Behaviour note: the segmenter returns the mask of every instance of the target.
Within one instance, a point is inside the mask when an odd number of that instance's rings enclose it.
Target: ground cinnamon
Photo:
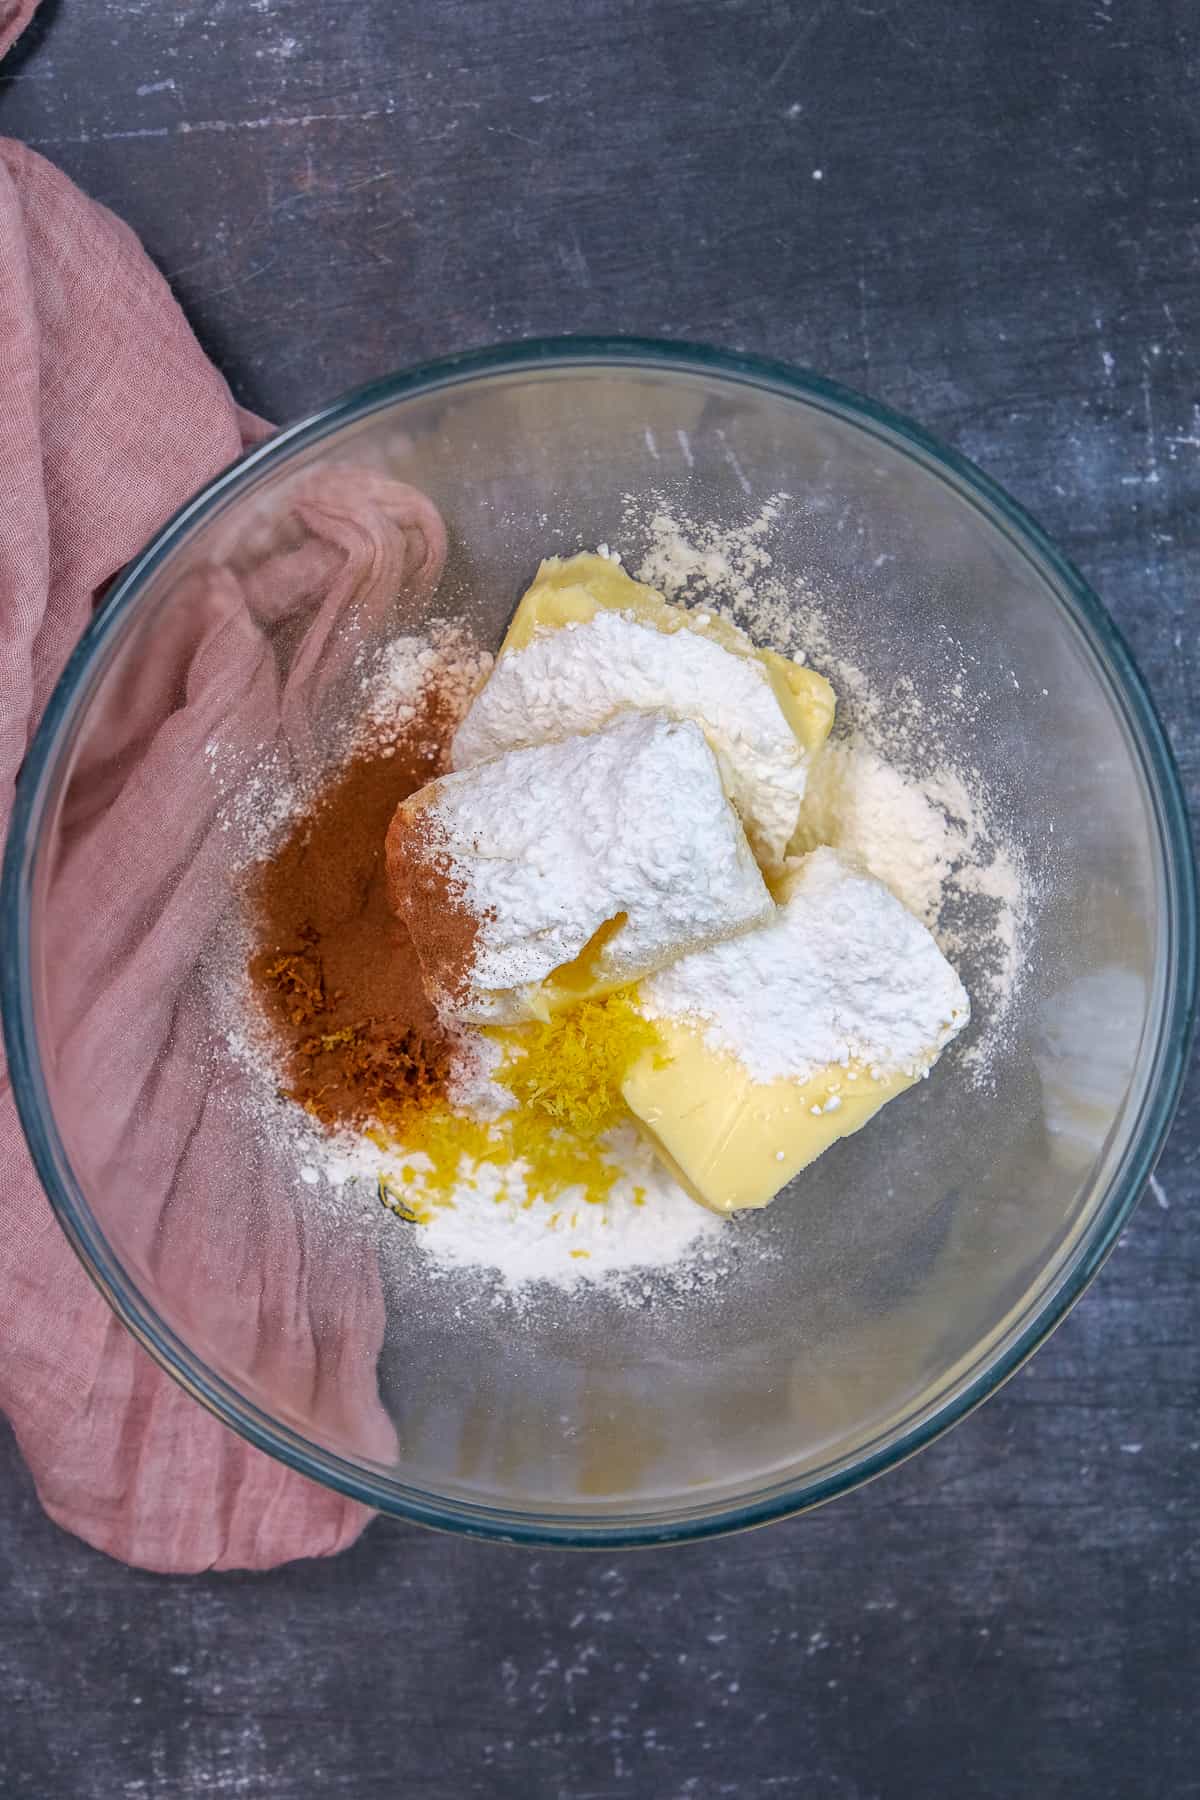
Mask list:
[[[455,876],[442,839],[427,810],[418,804],[416,808],[399,807],[387,832],[385,855],[389,900],[395,914],[406,924],[418,949],[428,990],[443,1000],[456,1001],[464,996],[475,963],[480,917],[464,902],[462,884]]]
[[[360,749],[297,820],[279,850],[251,873],[248,896],[256,943],[249,964],[250,981],[279,1040],[283,1091],[329,1127],[359,1127],[377,1119],[396,1123],[407,1109],[444,1096],[451,1048],[427,994],[410,937],[390,906],[383,844],[396,806],[436,773],[451,723],[435,689],[430,690],[401,738],[381,747]]]

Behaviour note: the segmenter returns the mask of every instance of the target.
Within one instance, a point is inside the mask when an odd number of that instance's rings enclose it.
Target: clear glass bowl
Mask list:
[[[393,1514],[494,1537],[576,1545],[644,1544],[749,1525],[827,1500],[921,1447],[991,1392],[1053,1327],[1098,1269],[1140,1193],[1170,1123],[1187,1055],[1195,988],[1196,885],[1184,806],[1168,746],[1136,668],[1100,603],[1021,509],[975,468],[904,420],[813,375],[735,355],[636,341],[558,340],[465,355],[377,383],[261,446],[185,506],[127,571],[72,656],[30,750],[16,802],[3,883],[3,1001],[12,1079],[31,1150],[63,1228],[114,1310],[162,1365],[238,1432],[308,1475]],[[294,607],[239,640],[244,618],[230,600],[264,553],[294,554],[301,610],[307,541],[302,484],[335,467],[402,478],[431,496],[447,522],[450,550],[443,592],[491,643],[542,553],[622,540],[623,495],[684,483],[691,514],[728,522],[779,489],[799,498],[802,526],[776,550],[776,572],[820,580],[838,633],[881,685],[906,671],[927,705],[945,691],[947,642],[960,646],[987,730],[948,725],[950,749],[1008,797],[1042,884],[1030,921],[1033,967],[992,1092],[974,1089],[953,1054],[878,1124],[832,1151],[756,1223],[778,1254],[691,1305],[632,1308],[593,1294],[520,1317],[472,1302],[471,1285],[396,1283],[353,1229],[318,1231],[294,1173],[231,1126],[225,1102],[240,1077],[212,1048],[201,952],[232,906],[204,745],[237,737],[247,683],[274,680],[298,642]],[[178,731],[170,793],[146,794],[138,759]],[[286,1354],[294,1308],[307,1308],[311,1357]],[[194,942],[178,942],[179,896],[191,896]],[[394,610],[371,628],[399,632],[423,621]]]

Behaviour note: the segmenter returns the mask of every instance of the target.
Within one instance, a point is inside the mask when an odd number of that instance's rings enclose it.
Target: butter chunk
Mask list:
[[[616,562],[595,554],[544,561],[517,609],[490,677],[454,736],[453,766],[466,768],[499,752],[599,729],[624,712],[658,713],[699,723],[716,755],[729,797],[738,811],[756,856],[769,872],[778,872],[798,821],[811,761],[832,728],[835,702],[832,688],[818,673],[770,651],[759,652],[745,634],[719,615],[670,606],[655,589],[632,580]]]
[[[504,754],[432,782],[399,806],[388,832],[386,851],[391,903],[407,924],[429,987],[446,1012],[467,1022],[516,1022],[630,983],[683,955],[765,922],[775,909],[736,815],[726,799],[717,762],[698,725],[635,713],[600,731]]]
[[[971,1011],[966,991],[929,933],[881,884],[856,872],[824,847],[793,863],[779,886],[780,907],[772,922],[737,940],[688,956],[642,984],[640,1005],[659,1031],[659,1048],[641,1055],[623,1082],[623,1097],[666,1163],[696,1200],[717,1213],[762,1206],[831,1144],[863,1127],[882,1106],[927,1073],[947,1043],[966,1025]]]

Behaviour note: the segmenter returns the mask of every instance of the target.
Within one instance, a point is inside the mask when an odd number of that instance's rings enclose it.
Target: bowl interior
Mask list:
[[[394,387],[276,445],[214,491],[149,557],[69,674],[42,751],[21,886],[34,1066],[18,1069],[24,1112],[68,1227],[126,1314],[196,1388],[312,1472],[384,1504],[447,1522],[576,1539],[685,1531],[822,1496],[903,1450],[1000,1372],[1092,1267],[1145,1172],[1180,1043],[1179,867],[1140,704],[1058,565],[987,490],[890,422],[830,391],[698,359],[623,359],[486,366]],[[233,939],[231,803],[265,815],[278,798],[256,761],[287,707],[290,768],[324,757],[348,688],[350,653],[451,615],[493,647],[540,556],[607,542],[637,564],[659,496],[691,517],[733,527],[779,497],[761,537],[772,579],[795,597],[770,620],[777,648],[796,649],[817,610],[829,659],[853,664],[898,729],[919,714],[939,755],[978,784],[1024,860],[1021,987],[981,1069],[969,1039],[862,1134],[834,1148],[765,1214],[734,1222],[720,1279],[691,1292],[554,1294],[517,1309],[468,1274],[432,1279],[410,1247],[304,1181],[290,1152],[273,1144],[226,1043],[221,961]],[[447,572],[429,602],[374,596],[307,686],[288,687],[329,561],[308,516],[312,483],[331,473],[409,481],[434,500],[449,531]],[[294,568],[288,605],[268,611],[255,600],[259,570]],[[961,966],[986,1031],[990,971],[967,947]]]

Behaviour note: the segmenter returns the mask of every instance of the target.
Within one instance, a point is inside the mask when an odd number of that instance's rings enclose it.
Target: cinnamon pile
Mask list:
[[[401,737],[357,752],[293,826],[284,844],[251,873],[248,896],[257,944],[249,963],[250,982],[278,1039],[284,1093],[329,1128],[358,1128],[375,1121],[397,1124],[406,1111],[444,1096],[451,1047],[427,996],[410,938],[390,907],[384,853],[385,836],[397,805],[434,775],[454,719],[434,684],[426,693]]]
[[[475,961],[480,919],[463,901],[462,883],[455,878],[444,845],[445,834],[432,825],[427,809],[418,807],[397,809],[390,824],[384,850],[389,901],[396,916],[415,934],[429,991],[443,1001],[460,1001],[467,991],[469,973]]]

